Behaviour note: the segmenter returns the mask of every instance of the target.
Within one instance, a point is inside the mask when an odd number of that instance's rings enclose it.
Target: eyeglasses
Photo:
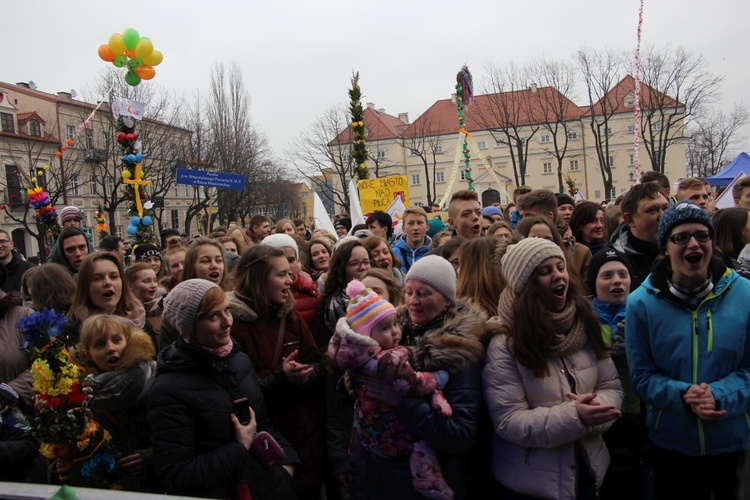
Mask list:
[[[363,266],[367,268],[371,266],[371,261],[369,260],[363,260],[359,261],[351,261],[346,264],[352,269],[358,269],[362,267]]]
[[[710,241],[712,239],[709,231],[697,231],[693,233],[683,232],[674,234],[667,239],[675,244],[680,246],[688,244],[691,238],[695,238],[697,242],[701,242],[701,243]]]

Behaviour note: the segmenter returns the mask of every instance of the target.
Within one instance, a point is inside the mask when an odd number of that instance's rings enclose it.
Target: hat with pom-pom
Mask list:
[[[349,305],[347,309],[347,321],[351,329],[357,333],[365,336],[369,336],[373,327],[386,317],[396,314],[396,308],[391,304],[372,290],[366,287],[358,280],[354,279],[347,286],[346,293],[350,298]]]

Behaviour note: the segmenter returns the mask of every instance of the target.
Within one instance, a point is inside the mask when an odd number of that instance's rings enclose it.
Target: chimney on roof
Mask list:
[[[380,113],[384,114],[385,112],[385,108],[379,108],[377,111]]]
[[[409,123],[409,119],[408,112],[400,112],[402,113],[398,113],[398,116],[399,120],[408,125]]]
[[[532,94],[536,94],[538,89],[537,84],[535,83],[531,83],[529,88]]]
[[[375,110],[375,106],[374,103],[368,102],[367,104],[366,102],[367,109],[374,110]]]
[[[66,91],[60,91],[56,93],[58,96],[70,99],[72,98],[72,94],[70,92]]]
[[[457,102],[457,95],[456,93],[452,93],[451,96],[451,101],[454,106]]]

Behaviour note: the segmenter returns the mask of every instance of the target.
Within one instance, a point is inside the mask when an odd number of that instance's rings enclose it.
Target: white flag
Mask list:
[[[745,172],[740,172],[719,196],[715,199],[715,208],[718,209],[730,208],[735,206],[733,195],[733,188],[737,181],[746,176]]]
[[[365,224],[365,220],[359,200],[358,193],[357,184],[353,178],[349,182],[349,191],[350,207],[349,214],[353,229],[356,225]]]
[[[327,231],[336,238],[338,237],[333,224],[327,212],[323,203],[317,193],[313,192],[314,200],[314,207],[313,220],[316,229],[322,229]]]
[[[138,120],[142,120],[145,112],[145,103],[135,101],[130,99],[122,98],[114,98],[112,101],[111,108],[114,118],[116,119],[121,116],[124,117],[130,116]]]
[[[391,217],[394,224],[394,234],[399,237],[403,232],[402,228],[402,224],[403,214],[406,209],[401,196],[396,196],[394,200],[391,204],[386,211]]]
[[[583,195],[582,191],[578,190],[575,197],[574,201],[577,205],[577,203],[583,201],[587,201],[586,197]]]

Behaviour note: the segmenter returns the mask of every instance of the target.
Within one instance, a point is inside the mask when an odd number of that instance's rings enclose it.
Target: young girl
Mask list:
[[[155,377],[155,349],[149,336],[131,323],[117,316],[99,314],[90,317],[82,324],[80,341],[75,350],[76,361],[95,377],[92,385],[93,391],[90,406],[97,419],[111,434],[118,450],[122,455],[118,462],[124,474],[124,488],[133,491],[160,491],[154,470],[152,450],[146,424],[148,391]]]
[[[181,237],[170,237],[167,241],[167,245],[163,253],[164,265],[167,271],[167,275],[160,281],[161,285],[168,291],[175,287],[180,281],[185,259],[187,249],[182,243]]]
[[[526,238],[517,244],[509,246],[501,261],[508,285],[502,292],[498,305],[498,314],[488,326],[497,328],[498,334],[490,341],[483,376],[484,395],[495,432],[493,438],[492,473],[508,498],[563,498],[594,499],[609,464],[609,456],[601,435],[619,417],[623,394],[614,364],[609,358],[598,321],[579,286],[569,278],[564,253],[556,243],[540,238]]]
[[[166,274],[163,264],[163,257],[158,248],[152,244],[146,243],[137,245],[133,248],[133,252],[136,262],[145,262],[153,269],[159,279],[163,278]]]
[[[329,264],[332,247],[330,241],[326,238],[314,238],[307,243],[304,252],[303,266],[305,271],[310,275],[312,280],[317,283],[321,275],[327,272]]]
[[[323,371],[320,364],[320,355],[307,325],[294,310],[294,299],[291,289],[292,281],[289,262],[284,250],[261,244],[248,250],[241,258],[237,268],[234,292],[227,295],[234,320],[231,330],[232,336],[250,358],[262,387],[270,418],[276,427],[293,445],[305,465],[294,478],[294,484],[300,496],[318,495],[322,484],[322,411]]]
[[[129,285],[136,297],[140,300],[146,311],[147,320],[151,325],[157,338],[161,329],[162,305],[162,298],[166,295],[166,291],[158,285],[156,273],[151,266],[144,262],[137,262],[129,267],[125,273]]]
[[[424,396],[432,393],[432,405],[441,416],[450,417],[452,410],[442,394],[441,390],[449,380],[447,371],[429,372],[415,372],[408,363],[410,352],[406,347],[398,347],[401,339],[401,329],[394,306],[355,279],[347,286],[346,293],[351,297],[346,317],[339,318],[336,330],[328,347],[328,356],[339,369],[357,369],[362,375],[375,376],[380,372],[391,372],[393,389],[401,395]],[[387,460],[410,459],[414,487],[420,493],[431,498],[453,498],[453,492],[443,478],[437,457],[431,447],[424,442],[416,443],[417,439],[398,420],[395,413],[387,403],[382,404],[367,394],[361,384],[357,384],[354,411],[354,428],[351,440],[350,451],[355,471],[355,483],[352,489],[353,496],[366,496],[366,464],[363,459],[368,452]]]
[[[216,284],[225,291],[231,288],[225,267],[225,250],[218,241],[205,237],[200,237],[192,242],[185,255],[184,265],[181,277],[181,281],[192,279],[204,279],[212,282]]]

